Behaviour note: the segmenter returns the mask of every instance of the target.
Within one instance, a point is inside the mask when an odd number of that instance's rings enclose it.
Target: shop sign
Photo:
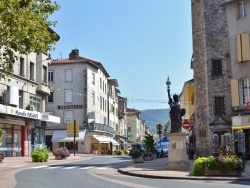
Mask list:
[[[28,118],[36,119],[40,119],[40,112],[37,112],[25,110],[17,108],[7,106],[7,114],[9,114],[23,117]]]
[[[1,105],[0,103],[0,113],[6,113],[6,106],[5,105]]]
[[[58,109],[83,109],[83,105],[60,105],[59,104]]]

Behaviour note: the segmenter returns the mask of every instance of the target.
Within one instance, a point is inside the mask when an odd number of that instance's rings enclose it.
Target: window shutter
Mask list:
[[[236,107],[240,106],[239,103],[239,93],[238,84],[238,80],[231,80],[231,97],[232,107]]]
[[[71,103],[72,101],[72,94],[73,96],[72,90],[65,90],[65,103]]]
[[[71,122],[73,122],[73,112],[71,111],[64,111],[64,123]]]
[[[72,82],[72,70],[67,69],[69,70],[65,70],[65,81],[68,82]]]
[[[249,34],[247,33],[243,34],[241,34],[242,50],[242,61],[248,61],[250,60],[250,56],[249,52],[250,54],[249,47]]]
[[[237,49],[238,63],[241,62],[242,62],[242,52],[241,39],[241,35],[239,35],[241,34],[237,35]]]

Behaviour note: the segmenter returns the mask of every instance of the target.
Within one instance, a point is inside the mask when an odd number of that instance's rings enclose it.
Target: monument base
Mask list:
[[[185,133],[171,133],[168,135],[169,141],[169,145],[168,160],[166,165],[166,169],[169,170],[190,170],[190,164],[188,160],[186,144],[186,138],[187,134]]]
[[[166,170],[190,170],[190,163],[187,161],[170,161],[168,162],[167,162],[166,166]]]

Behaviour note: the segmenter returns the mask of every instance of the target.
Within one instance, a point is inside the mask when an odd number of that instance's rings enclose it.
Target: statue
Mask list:
[[[170,93],[169,84],[167,89],[169,101],[168,103],[170,107],[170,113],[169,111],[171,123],[171,128],[170,133],[177,133],[181,132],[182,122],[182,116],[184,116],[186,112],[186,111],[183,107],[181,110],[179,103],[179,98],[177,94],[175,94],[173,95],[173,99],[171,98]]]

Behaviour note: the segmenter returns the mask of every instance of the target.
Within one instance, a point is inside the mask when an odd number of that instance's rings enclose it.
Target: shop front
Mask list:
[[[9,106],[4,105],[0,105],[0,128],[2,129],[3,133],[1,140],[0,151],[4,153],[6,157],[29,156],[32,150],[36,145],[40,145],[44,144],[44,127],[39,127],[36,122],[40,121],[46,124],[46,122],[43,122],[42,113],[34,111],[25,110]],[[55,118],[55,122],[60,122],[60,119]],[[54,119],[51,116],[50,119]]]
[[[119,143],[115,140],[114,141],[113,137],[109,137],[104,135],[94,135],[90,137],[91,149],[91,153],[94,154],[108,155],[112,155],[113,153],[117,148],[118,145],[119,147]]]
[[[53,133],[51,141],[52,143],[52,150],[63,147],[64,148],[66,148],[72,153],[74,150],[79,153],[84,153],[85,149],[85,136],[86,130],[80,130],[78,136],[74,138],[75,137],[68,137],[67,132],[66,130],[54,130]],[[76,143],[74,145],[74,140],[75,140]]]
[[[232,132],[234,135],[234,137],[237,142],[237,149],[236,153],[238,153],[238,151],[248,160],[250,160],[250,115],[240,115],[236,116],[233,116],[232,119]],[[238,147],[239,146],[241,147]]]

